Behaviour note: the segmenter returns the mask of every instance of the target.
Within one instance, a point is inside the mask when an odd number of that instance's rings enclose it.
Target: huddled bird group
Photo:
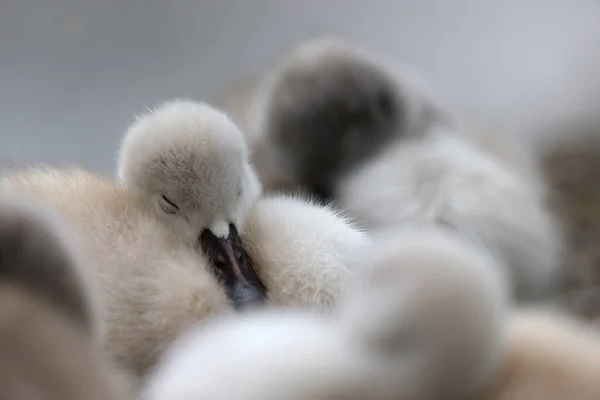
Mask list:
[[[552,301],[562,278],[563,234],[559,223],[547,205],[547,185],[533,157],[503,135],[482,133],[468,126],[438,100],[417,74],[341,39],[321,38],[302,43],[267,72],[238,114],[190,99],[170,99],[140,117],[127,129],[119,149],[117,176],[110,178],[77,167],[60,169],[45,165],[0,173],[0,382],[0,398],[188,400],[326,400],[465,399],[493,400],[558,399],[600,399],[600,337],[593,329],[565,314]]]

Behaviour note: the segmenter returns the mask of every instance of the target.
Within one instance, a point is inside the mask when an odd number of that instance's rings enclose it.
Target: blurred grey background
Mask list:
[[[247,76],[258,74],[297,41],[321,34],[334,33],[356,41],[390,57],[418,68],[440,95],[478,123],[522,137],[573,133],[579,126],[594,127],[600,116],[600,0],[369,0],[173,0],[0,0],[0,163],[48,162],[62,165],[76,163],[106,173],[113,173],[117,144],[134,114],[171,97],[189,97],[210,101]]]

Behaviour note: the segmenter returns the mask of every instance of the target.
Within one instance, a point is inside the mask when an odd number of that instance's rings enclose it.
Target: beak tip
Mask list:
[[[238,309],[245,308],[252,305],[259,305],[264,304],[267,300],[266,293],[252,285],[241,285],[233,289],[233,299],[234,308]]]

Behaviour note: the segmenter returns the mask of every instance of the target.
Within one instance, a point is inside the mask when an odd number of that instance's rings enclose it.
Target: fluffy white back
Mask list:
[[[247,249],[268,289],[268,295],[272,304],[291,306],[298,306],[315,310],[329,310],[338,303],[342,292],[342,283],[350,272],[349,266],[353,259],[368,249],[371,242],[367,235],[356,227],[347,217],[334,209],[316,204],[298,197],[275,196],[260,199],[249,214],[243,236]]]
[[[561,239],[554,219],[545,207],[543,195],[538,186],[529,184],[529,181],[484,152],[466,139],[444,128],[440,128],[424,138],[412,141],[400,141],[374,161],[347,179],[340,187],[339,202],[365,227],[376,230],[407,226],[447,226],[464,237],[492,252],[511,272],[516,294],[519,299],[535,298],[547,293],[556,284],[561,254]]]
[[[356,350],[331,322],[321,318],[294,312],[271,312],[232,318],[192,332],[172,350],[150,384],[144,400],[172,399],[227,400],[335,400],[377,398],[371,397],[365,387],[374,388],[374,383],[369,375],[369,360]]]

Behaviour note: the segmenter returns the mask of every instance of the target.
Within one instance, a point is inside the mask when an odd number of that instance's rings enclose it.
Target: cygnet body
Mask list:
[[[98,328],[100,316],[98,309],[97,293],[87,276],[77,242],[65,223],[46,205],[23,196],[9,196],[1,194],[0,202],[0,398],[13,399],[25,398],[102,400],[126,400],[131,398],[127,377],[100,353],[92,336]]]
[[[507,164],[507,159],[494,156],[481,145],[448,126],[437,125],[420,138],[412,140],[400,140],[358,171],[341,182],[337,198],[341,206],[350,212],[363,227],[372,230],[384,230],[410,226],[441,226],[451,229],[466,239],[490,251],[511,274],[515,297],[520,301],[545,299],[557,286],[562,249],[562,238],[556,221],[546,206],[546,194],[541,179],[534,178],[534,169],[524,171],[529,162]]]
[[[193,330],[171,349],[143,394],[142,399],[264,400],[287,399],[293,400],[440,399],[466,399],[489,381],[495,371],[508,292],[504,279],[492,265],[494,260],[479,253],[464,243],[435,232],[420,232],[381,244],[377,251],[357,262],[367,264],[357,271],[339,314],[327,316],[288,310],[272,310],[216,321],[201,329]]]

